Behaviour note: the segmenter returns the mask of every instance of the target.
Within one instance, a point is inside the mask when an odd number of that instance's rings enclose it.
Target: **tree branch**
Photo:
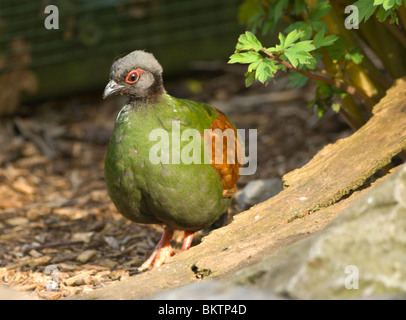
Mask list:
[[[306,71],[301,70],[291,65],[290,63],[279,58],[279,56],[275,56],[271,53],[270,53],[265,50],[260,51],[264,53],[272,60],[277,61],[286,67],[291,70],[299,73],[311,79],[321,81],[325,83],[340,89],[355,97],[360,101],[371,111],[375,103],[371,98],[358,89],[345,83],[313,73]]]
[[[394,25],[393,25],[388,22],[386,20],[383,24],[386,29],[393,34],[393,35],[406,50],[406,38],[404,34]]]

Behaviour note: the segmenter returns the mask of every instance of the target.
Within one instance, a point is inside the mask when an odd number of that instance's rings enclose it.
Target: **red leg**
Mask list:
[[[163,232],[162,236],[154,251],[150,257],[138,268],[139,271],[143,271],[155,267],[159,267],[164,263],[166,259],[175,254],[171,246],[170,241],[173,235],[173,230],[167,227],[166,227]]]
[[[186,231],[183,233],[185,233],[183,242],[182,247],[182,251],[188,250],[190,247],[191,246],[194,234],[194,232],[190,232]]]

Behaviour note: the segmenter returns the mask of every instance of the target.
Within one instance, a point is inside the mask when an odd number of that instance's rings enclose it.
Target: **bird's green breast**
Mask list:
[[[129,219],[142,223],[164,223],[176,229],[195,230],[202,228],[213,222],[226,210],[229,200],[223,198],[222,193],[223,189],[217,174],[205,156],[203,139],[201,135],[218,115],[210,105],[174,98],[165,93],[157,104],[136,106],[126,105],[120,111],[117,117],[114,130],[110,140],[105,162],[105,179],[110,197],[120,212]]]

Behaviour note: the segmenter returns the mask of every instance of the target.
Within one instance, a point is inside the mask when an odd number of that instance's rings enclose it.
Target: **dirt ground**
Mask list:
[[[97,289],[115,281],[122,281],[137,274],[137,268],[153,250],[160,237],[161,226],[135,224],[122,217],[116,210],[107,194],[103,178],[104,157],[108,141],[118,109],[124,102],[123,98],[101,100],[102,87],[99,92],[84,94],[22,107],[19,114],[12,118],[0,118],[0,285],[10,286],[21,291],[30,291],[45,299],[56,299]],[[325,145],[352,133],[338,115],[330,112],[320,120],[305,103],[311,96],[312,87],[300,89],[285,89],[287,79],[283,77],[266,87],[259,84],[247,89],[244,84],[243,71],[239,66],[219,65],[213,72],[200,71],[174,79],[167,79],[166,86],[169,93],[175,96],[208,102],[226,112],[240,129],[258,129],[258,168],[254,175],[241,177],[239,184],[240,189],[250,180],[280,177],[310,160],[313,155]],[[175,249],[180,250],[182,232],[174,236]],[[234,204],[231,214],[236,214],[241,210]]]

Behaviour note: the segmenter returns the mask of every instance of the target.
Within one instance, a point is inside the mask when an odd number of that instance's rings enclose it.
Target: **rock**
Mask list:
[[[194,283],[181,287],[161,292],[150,298],[153,300],[260,300],[281,299],[281,298],[271,293],[261,290],[255,289],[245,286],[225,286],[224,283],[213,281],[205,281]]]
[[[254,205],[264,201],[274,196],[280,192],[283,188],[282,181],[276,177],[272,179],[264,179],[251,181],[241,190],[234,196],[236,200],[241,209],[245,210],[248,209]]]
[[[269,256],[255,266],[240,271],[233,276],[232,283],[242,285],[252,285],[257,288],[292,298],[305,299],[369,298],[402,298],[406,297],[406,165],[404,165],[390,176],[378,184],[344,211],[329,225],[321,231],[282,250],[277,254]]]
[[[84,251],[80,254],[77,256],[76,260],[82,263],[86,263],[96,256],[98,253],[98,251],[97,250],[89,249]]]

